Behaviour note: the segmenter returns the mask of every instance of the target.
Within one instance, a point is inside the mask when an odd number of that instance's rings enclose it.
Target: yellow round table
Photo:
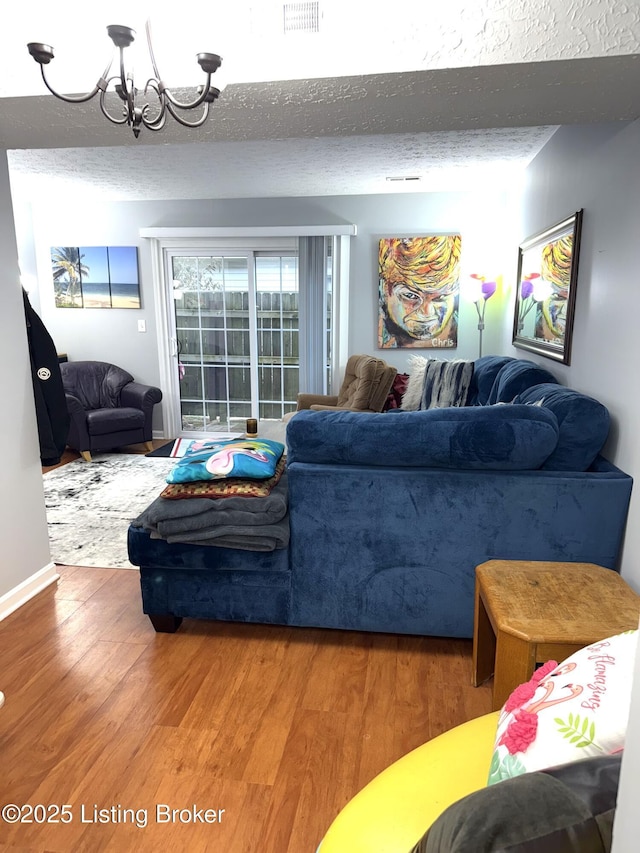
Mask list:
[[[463,797],[484,787],[487,782],[497,726],[498,711],[472,720],[446,732],[412,751],[385,769],[362,789],[344,808],[333,821],[316,853],[407,853],[446,808]]]

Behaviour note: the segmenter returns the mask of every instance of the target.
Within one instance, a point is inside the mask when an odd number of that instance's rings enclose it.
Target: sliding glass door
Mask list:
[[[300,381],[298,260],[297,255],[264,254],[255,255],[256,308],[258,384],[258,418],[263,419],[281,419],[286,412],[295,410]]]
[[[174,310],[173,316],[179,386],[180,423],[183,432],[207,432],[232,429],[242,424],[246,418],[279,419],[288,411],[295,409],[300,383],[298,253],[239,251],[206,254],[172,251],[167,256]]]

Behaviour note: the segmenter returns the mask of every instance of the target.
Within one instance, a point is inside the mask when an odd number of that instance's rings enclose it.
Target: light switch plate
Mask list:
[[[138,322],[138,332],[146,332],[146,321],[143,319],[139,319]]]

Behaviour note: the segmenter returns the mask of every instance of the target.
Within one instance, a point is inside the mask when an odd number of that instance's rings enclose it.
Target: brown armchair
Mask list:
[[[162,392],[158,388],[137,383],[129,373],[116,365],[97,361],[64,362],[60,366],[67,405],[71,421],[66,445],[79,451],[86,461],[91,461],[91,451],[98,452],[137,443],[145,443],[148,449],[152,450],[152,418],[154,405],[162,400]]]
[[[382,360],[368,355],[351,355],[347,362],[344,379],[338,395],[318,395],[302,393],[297,396],[297,410],[308,409],[317,410],[342,410],[372,412],[381,412],[397,373],[397,369]]]

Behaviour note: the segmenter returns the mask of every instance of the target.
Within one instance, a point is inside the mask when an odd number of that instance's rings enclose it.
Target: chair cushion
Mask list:
[[[398,369],[389,365],[384,361],[378,358],[378,369],[376,374],[367,408],[372,411],[379,412],[383,410],[390,390]]]
[[[378,369],[378,360],[372,356],[364,355],[356,355],[349,358],[346,366],[345,375],[338,397],[337,406],[358,409],[367,409]]]
[[[541,384],[526,390],[517,396],[515,402],[529,405],[539,403],[554,413],[558,422],[559,430],[559,437],[557,446],[542,467],[549,470],[563,471],[586,471],[591,465],[602,448],[608,436],[610,416],[607,408],[595,399],[572,389],[555,384]]]
[[[87,412],[87,427],[90,435],[101,435],[144,428],[145,416],[143,410],[126,407],[120,408],[103,408]]]

